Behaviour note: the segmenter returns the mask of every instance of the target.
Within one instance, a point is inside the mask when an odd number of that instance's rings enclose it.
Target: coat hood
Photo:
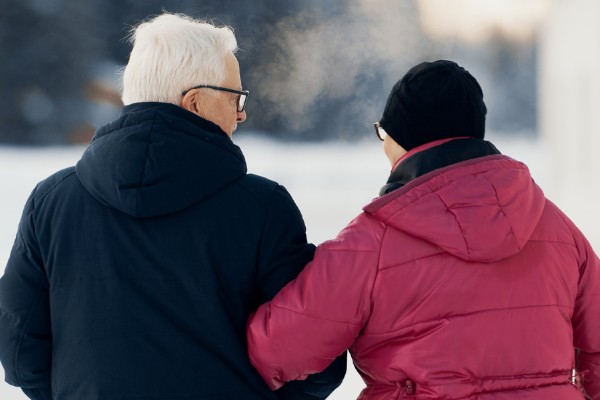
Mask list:
[[[432,171],[411,181],[401,188],[377,199],[363,209],[389,226],[426,241],[461,259],[473,262],[495,262],[514,255],[522,249],[537,225],[545,205],[544,193],[534,182],[527,167],[523,164],[503,155],[491,155],[465,161]]]
[[[242,152],[218,126],[175,105],[164,103],[137,103],[125,107],[117,120],[99,129],[94,136],[89,146],[76,166],[77,177],[89,193],[102,203],[135,217],[151,217],[179,211],[206,198],[246,174],[247,169]]]

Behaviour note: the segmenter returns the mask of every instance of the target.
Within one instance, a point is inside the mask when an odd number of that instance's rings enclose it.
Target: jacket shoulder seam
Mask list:
[[[371,301],[371,306],[369,310],[369,315],[367,321],[371,316],[373,312],[373,304],[375,304],[374,295],[375,285],[379,277],[380,273],[383,269],[381,269],[381,265],[380,260],[381,262],[383,242],[386,235],[390,227],[386,224],[384,224],[384,230],[380,242],[379,241],[378,255],[375,267],[375,275],[371,284],[369,294],[369,298]]]
[[[75,167],[71,166],[56,173],[53,176],[57,176],[61,173],[67,173],[45,191],[40,193],[38,198],[34,198],[36,202],[40,202],[44,200],[47,196],[65,180],[75,174]],[[42,184],[52,178],[52,176],[51,177],[41,182],[37,187],[39,189]],[[35,210],[35,204],[34,207]]]
[[[282,185],[263,177],[257,175],[251,174],[245,174],[237,181],[240,186],[243,190],[254,198],[260,205],[264,209],[268,210],[268,206],[271,202],[274,195],[278,188],[282,188]],[[258,189],[262,192],[264,190],[265,195],[264,198],[261,198],[260,194],[248,187],[249,183],[244,181],[249,178],[253,180],[258,180],[260,183],[257,185],[250,185],[256,187],[260,185],[264,185],[264,189]]]

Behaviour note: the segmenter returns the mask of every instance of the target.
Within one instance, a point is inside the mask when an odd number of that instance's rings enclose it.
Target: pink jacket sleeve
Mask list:
[[[578,290],[572,322],[573,326],[574,346],[578,351],[577,371],[583,375],[582,381],[587,397],[595,400],[600,399],[600,260],[584,237],[576,228],[572,226],[580,256],[580,276]]]
[[[322,371],[338,356],[350,347],[368,319],[371,309],[371,292],[376,277],[379,247],[375,233],[356,228],[361,226],[360,217],[343,230],[336,240],[323,243],[317,248],[314,260],[270,302],[262,305],[251,318],[247,328],[249,353],[251,361],[271,388],[275,390],[288,381],[305,379],[308,375]]]

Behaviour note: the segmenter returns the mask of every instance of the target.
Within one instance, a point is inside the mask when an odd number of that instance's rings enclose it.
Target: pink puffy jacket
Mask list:
[[[367,385],[358,399],[462,399],[493,400],[516,399],[557,400],[584,399],[582,384],[591,399],[600,399],[600,262],[587,241],[570,220],[542,194],[525,165],[499,154],[466,161],[433,171],[372,202],[335,239],[319,245],[313,262],[269,303],[262,305],[248,324],[249,358],[273,390],[287,381],[301,379],[324,368],[348,347],[356,367]]]

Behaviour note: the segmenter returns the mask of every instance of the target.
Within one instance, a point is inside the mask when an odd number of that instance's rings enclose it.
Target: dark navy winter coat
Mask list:
[[[282,185],[248,173],[242,152],[216,125],[172,104],[140,103],[125,107],[117,120],[99,130],[77,166],[60,171],[37,185],[27,202],[4,276],[0,281],[0,356],[8,383],[21,387],[33,399],[76,400],[108,400],[277,399],[249,363],[246,350],[245,325],[249,314],[296,276],[313,255],[314,248],[306,243],[304,222],[293,200]],[[313,376],[315,384],[301,384],[278,393],[280,398],[322,398],[340,383],[346,367],[343,360],[330,368],[330,375]],[[303,390],[314,395],[301,397]]]

